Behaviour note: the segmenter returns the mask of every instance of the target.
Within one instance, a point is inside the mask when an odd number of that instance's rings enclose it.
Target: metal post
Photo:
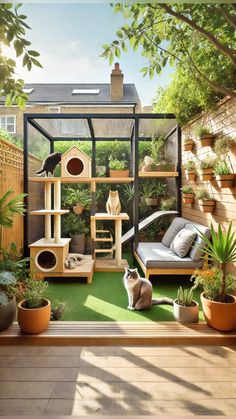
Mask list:
[[[24,142],[23,159],[24,157],[23,164],[24,187],[24,193],[28,194],[28,123],[28,119],[26,115],[24,115],[23,128],[23,136]],[[28,195],[24,198],[24,203],[27,210],[23,218],[24,222],[23,232],[24,238],[24,255],[25,257],[29,255],[28,240]]]
[[[182,148],[181,133],[181,129],[179,125],[178,125],[176,130],[177,138],[177,165],[178,177],[176,178],[177,198],[177,211],[179,212],[179,216],[183,215],[182,214],[182,201],[181,197],[182,177],[182,168],[181,170],[182,162]]]
[[[139,172],[138,174],[139,168],[139,143],[138,145],[139,139],[139,119],[137,116],[135,119],[134,135],[133,154],[133,167],[134,185],[134,189],[133,210],[134,232],[134,250],[136,250],[138,243],[138,234],[139,212]]]

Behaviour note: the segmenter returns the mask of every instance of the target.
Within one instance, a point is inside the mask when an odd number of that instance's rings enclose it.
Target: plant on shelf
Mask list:
[[[115,159],[110,158],[109,165],[110,178],[111,177],[129,177],[129,171],[130,170],[126,169],[127,165],[127,162],[126,161],[122,161]]]
[[[68,187],[65,193],[66,197],[64,201],[64,205],[66,206],[73,207],[73,210],[75,214],[80,214],[82,213],[84,209],[89,209],[91,204],[91,194],[89,190],[87,189],[81,189],[79,188],[75,189],[71,187]]]
[[[218,160],[215,165],[214,168],[215,177],[218,185],[221,188],[232,188],[234,185],[235,176],[231,171],[228,165],[226,160]]]
[[[165,147],[166,141],[164,137],[153,137],[152,140],[151,145],[151,149],[150,156],[153,160],[155,164],[162,163],[160,162],[165,160]]]
[[[175,197],[171,197],[171,198],[166,199],[161,202],[160,210],[165,211],[174,210],[176,206],[176,199]]]
[[[202,147],[209,146],[211,146],[214,136],[211,132],[209,128],[201,125],[200,126],[196,128],[195,132],[197,136],[198,137]]]
[[[51,313],[51,306],[50,302],[46,297],[46,291],[48,284],[42,277],[31,272],[26,280],[23,284],[22,292],[22,296],[23,300],[18,304],[18,322],[20,327],[23,332],[31,334],[37,334],[42,332],[47,329],[49,324]]]
[[[14,189],[9,189],[0,199],[0,249],[1,251],[2,243],[2,228],[4,227],[9,228],[13,227],[14,217],[19,214],[23,214],[26,210],[23,200],[24,198],[27,194],[21,194],[14,197],[10,199],[11,195],[14,193]]]
[[[155,182],[145,182],[142,187],[141,197],[142,197],[145,202],[147,206],[157,206],[159,202],[159,198],[157,193],[156,188]]]
[[[208,190],[202,187],[200,187],[196,190],[195,194],[197,199],[198,199],[200,208],[201,210],[202,211],[206,213],[211,213],[214,211],[215,205],[215,201],[211,194],[208,191]]]
[[[223,136],[225,137],[219,137],[215,139],[214,150],[216,154],[219,158],[226,157],[227,155],[234,146],[236,146],[236,141],[234,138],[227,136]]]
[[[223,232],[220,224],[216,233],[213,226],[210,227],[211,239],[199,231],[198,233],[200,237],[206,244],[204,251],[205,255],[209,257],[213,267],[209,269],[195,271],[192,277],[195,281],[195,285],[199,285],[203,288],[203,292],[201,295],[201,299],[204,315],[208,325],[218,330],[225,331],[229,331],[236,328],[236,318],[235,314],[236,310],[236,297],[230,294],[236,287],[236,277],[233,275],[227,272],[227,265],[236,261],[236,233],[232,228],[232,222],[231,222],[226,232]]]
[[[213,169],[215,162],[215,158],[207,154],[207,156],[203,159],[198,161],[199,171],[199,177],[201,181],[209,181],[212,179],[213,175]]]
[[[161,181],[157,181],[155,184],[156,194],[159,197],[165,197],[167,193],[167,184]]]
[[[187,185],[182,187],[182,197],[183,203],[192,205],[192,204],[194,200],[194,191],[192,187]]]
[[[187,180],[190,181],[195,180],[196,176],[196,166],[194,160],[188,160],[183,164],[183,168],[185,171]]]
[[[194,140],[188,137],[184,139],[184,142],[183,147],[184,151],[192,151],[194,146]]]
[[[175,320],[176,320],[181,323],[194,323],[198,322],[199,314],[199,306],[197,302],[193,300],[193,292],[196,287],[197,289],[197,284],[196,284],[190,288],[186,289],[184,289],[181,287],[178,289],[177,296],[173,303],[173,309]]]
[[[65,215],[62,219],[62,235],[67,237],[71,237],[70,248],[71,252],[74,253],[79,253],[84,254],[85,250],[85,243],[86,239],[85,235],[89,232],[89,228],[85,220],[78,216],[73,213],[70,213]]]

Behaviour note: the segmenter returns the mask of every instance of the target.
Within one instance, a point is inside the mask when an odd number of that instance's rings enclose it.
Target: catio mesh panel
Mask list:
[[[139,122],[139,138],[142,139],[142,137],[150,137],[150,138],[163,136],[163,137],[167,136],[170,131],[176,126],[176,120],[174,119],[150,119],[146,118],[144,119],[140,119]]]
[[[89,138],[91,137],[89,128],[88,123],[86,119],[56,119],[50,118],[52,119],[37,119],[37,123],[48,133],[54,138],[80,137]]]
[[[28,176],[31,177],[36,175],[36,171],[40,169],[42,162],[47,155],[50,154],[50,142],[35,129],[29,125],[28,128]],[[30,211],[44,208],[44,184],[32,182],[28,181],[28,211]],[[33,216],[28,213],[28,245],[44,237],[44,216]],[[32,160],[32,155],[34,157]]]

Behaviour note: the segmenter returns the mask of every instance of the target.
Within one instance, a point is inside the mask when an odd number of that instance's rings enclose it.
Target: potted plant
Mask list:
[[[202,147],[211,146],[214,136],[210,131],[211,130],[207,127],[201,126],[196,129],[196,134],[198,137]]]
[[[222,188],[230,188],[234,186],[235,175],[232,173],[227,163],[228,162],[224,160],[221,160],[217,161],[214,167],[214,171],[216,180],[219,187]]]
[[[201,181],[209,181],[212,179],[213,175],[213,170],[215,159],[216,158],[210,157],[208,154],[204,159],[200,160],[198,164],[199,164],[199,177]]]
[[[182,187],[182,197],[183,203],[192,205],[192,204],[194,200],[194,191],[192,187],[187,185]]]
[[[42,332],[47,329],[49,324],[51,313],[51,306],[50,302],[46,297],[46,291],[48,283],[41,278],[37,278],[32,272],[23,284],[23,288],[22,293],[23,300],[18,304],[18,323],[22,331],[22,332],[30,334],[38,334]]]
[[[178,290],[177,295],[177,299],[174,300],[173,305],[173,311],[175,320],[181,323],[194,323],[198,322],[199,314],[199,306],[197,302],[193,300],[193,290],[198,286],[196,285],[195,285],[189,289],[183,289],[181,286]]]
[[[75,214],[80,215],[83,211],[85,209],[89,209],[89,208],[91,204],[91,195],[89,190],[87,189],[75,189],[71,187],[70,187],[68,188],[67,188],[65,193],[66,197],[64,201],[64,205],[66,206],[73,207],[73,210]]]
[[[161,202],[160,210],[165,211],[167,211],[174,210],[176,206],[176,199],[175,197],[171,197],[166,199]]]
[[[145,182],[143,186],[141,195],[145,202],[147,206],[157,206],[159,202],[159,198],[157,194],[155,184],[152,182]]]
[[[62,230],[63,236],[70,237],[71,237],[70,247],[70,251],[73,253],[77,253],[84,254],[85,251],[86,235],[88,232],[88,228],[86,224],[86,221],[82,219],[76,215],[72,213],[70,213],[65,215],[62,219]]]
[[[194,140],[188,137],[184,139],[184,142],[183,147],[184,151],[192,151],[193,149],[194,144]]]
[[[205,188],[200,188],[200,186],[196,192],[196,197],[199,201],[200,210],[205,213],[211,213],[214,211],[215,207],[215,201],[212,196]]]
[[[236,140],[234,138],[227,136],[223,136],[225,137],[220,137],[216,138],[214,145],[214,150],[218,157],[223,158],[221,157],[226,157],[229,152],[236,144]]]
[[[236,297],[229,293],[236,288],[236,276],[226,272],[227,264],[232,263],[236,261],[236,235],[235,231],[232,231],[232,221],[224,234],[219,224],[218,227],[218,232],[214,231],[213,225],[210,226],[211,238],[210,239],[199,231],[198,233],[201,238],[206,244],[204,251],[216,266],[206,270],[199,270],[195,271],[192,278],[194,279],[195,285],[199,285],[203,288],[203,292],[201,295],[201,300],[204,316],[209,326],[221,331],[229,331],[236,328]]]
[[[125,168],[127,163],[125,161],[121,161],[114,159],[115,160],[110,160],[109,165],[110,178],[111,177],[129,177],[129,170]]]
[[[183,167],[185,171],[186,177],[188,181],[194,181],[196,177],[196,166],[194,161],[193,160],[189,160],[184,163]]]
[[[0,332],[7,329],[11,325],[15,319],[16,315],[16,299],[13,291],[13,287],[16,283],[16,278],[13,272],[0,272]]]
[[[161,198],[166,196],[167,192],[167,184],[161,181],[157,181],[155,184],[156,195]]]

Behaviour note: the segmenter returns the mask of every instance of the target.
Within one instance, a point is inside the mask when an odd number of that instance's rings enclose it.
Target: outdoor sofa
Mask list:
[[[192,274],[195,269],[204,267],[204,254],[203,250],[206,245],[199,235],[199,230],[210,238],[210,229],[203,225],[191,221],[181,217],[177,217],[173,221],[163,237],[162,242],[147,243],[145,242],[139,243],[135,252],[135,256],[147,279],[151,275],[155,275],[159,274],[164,275],[177,275]]]

